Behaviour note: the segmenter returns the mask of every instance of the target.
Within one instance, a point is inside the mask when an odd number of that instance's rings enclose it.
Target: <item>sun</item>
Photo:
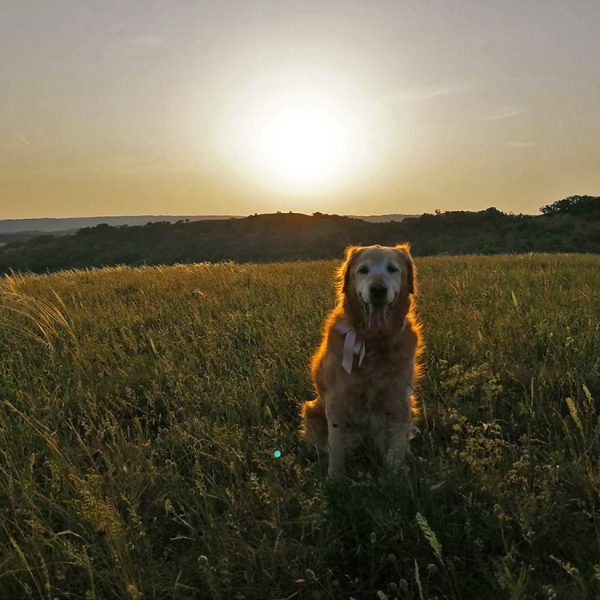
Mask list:
[[[270,179],[273,183],[291,187],[297,191],[316,189],[326,187],[337,179],[348,165],[353,149],[351,138],[352,129],[335,111],[333,107],[322,103],[305,103],[297,104],[293,103],[279,111],[271,114],[265,119],[255,137],[256,152],[253,162],[262,175]]]
[[[318,104],[290,105],[277,114],[273,114],[266,122],[256,141],[258,153],[256,157],[265,172],[282,183],[297,186],[324,184],[334,175],[340,164],[345,160],[348,144],[346,132],[343,126],[335,116],[327,107]]]
[[[312,196],[328,193],[351,185],[357,178],[366,176],[377,155],[378,148],[376,114],[373,104],[355,83],[330,77],[301,76],[288,74],[284,76],[259,78],[243,87],[223,112],[221,134],[223,160],[228,162],[231,171],[257,186],[279,193]]]

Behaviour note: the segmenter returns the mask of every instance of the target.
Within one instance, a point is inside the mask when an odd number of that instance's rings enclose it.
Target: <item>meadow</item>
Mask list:
[[[343,599],[600,598],[600,255],[529,255],[417,258],[419,281],[418,312],[424,326],[426,348],[418,394],[421,405],[420,434],[413,442],[414,456],[400,475],[393,477],[368,456],[357,456],[346,481],[333,485],[325,481],[326,461],[298,438],[298,403],[313,397],[307,364],[320,335],[321,322],[333,303],[333,261],[238,265],[229,263],[70,271],[49,275],[8,276],[0,280],[0,598],[111,598]]]

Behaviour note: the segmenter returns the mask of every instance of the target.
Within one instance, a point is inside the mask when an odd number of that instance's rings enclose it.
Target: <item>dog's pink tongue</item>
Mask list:
[[[369,325],[368,325],[370,333],[377,333],[381,330],[383,322],[380,314],[376,311],[372,311],[369,317]]]

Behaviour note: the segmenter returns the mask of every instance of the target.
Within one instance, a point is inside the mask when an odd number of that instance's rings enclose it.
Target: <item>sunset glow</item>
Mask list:
[[[0,114],[0,219],[47,216],[247,214],[282,211],[352,214],[416,214],[441,210],[478,210],[493,206],[505,211],[536,213],[541,205],[572,194],[596,194],[600,185],[600,124],[598,71],[600,4],[585,0],[579,3],[507,3],[306,2],[300,3],[243,1],[150,3],[142,1],[94,3],[50,2],[8,2],[0,7],[2,110]]]
[[[313,195],[343,188],[369,175],[370,169],[377,165],[386,137],[379,131],[377,106],[359,90],[359,85],[340,79],[336,82],[320,73],[300,71],[291,66],[287,77],[257,76],[246,84],[242,83],[233,100],[221,113],[222,126],[217,132],[223,161],[228,163],[232,172],[247,180],[250,185],[258,185],[274,192],[302,195]]]

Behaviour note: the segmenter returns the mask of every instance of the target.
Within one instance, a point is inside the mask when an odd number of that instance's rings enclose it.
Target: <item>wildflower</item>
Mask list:
[[[306,569],[305,572],[306,581],[313,582],[317,580],[315,573],[310,569]]]

